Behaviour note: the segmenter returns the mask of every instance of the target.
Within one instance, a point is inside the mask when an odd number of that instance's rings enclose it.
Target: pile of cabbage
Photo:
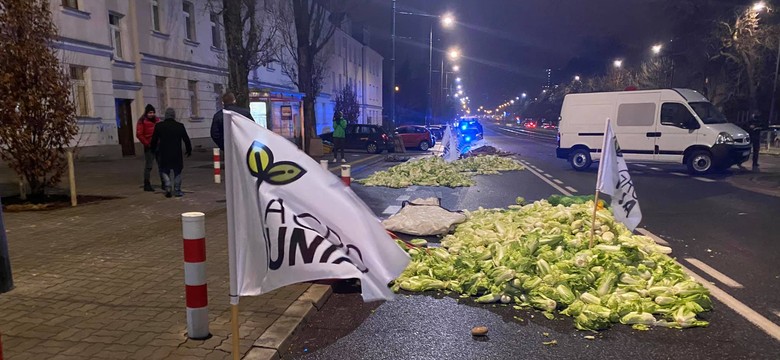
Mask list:
[[[403,163],[383,171],[379,171],[357,182],[367,186],[382,186],[394,188],[400,188],[414,185],[423,186],[463,187],[476,185],[470,175],[497,174],[501,171],[523,170],[522,165],[515,160],[491,155],[486,155],[457,160],[449,164],[439,157],[427,157]]]
[[[697,314],[710,310],[712,303],[705,288],[683,272],[682,268],[668,255],[672,249],[658,245],[647,237],[634,235],[615,219],[607,208],[597,212],[594,246],[589,248],[593,201],[567,206],[554,206],[544,200],[523,206],[513,205],[506,209],[479,210],[469,213],[469,221],[459,225],[454,233],[443,238],[440,248],[423,248],[400,242],[412,258],[410,265],[393,284],[394,291],[454,291],[463,297],[476,296],[476,302],[514,304],[516,309],[532,307],[542,311],[551,320],[556,312],[572,317],[576,328],[582,330],[604,330],[615,323],[632,325],[635,329],[645,330],[652,326],[679,328],[706,326],[707,322],[697,318]]]

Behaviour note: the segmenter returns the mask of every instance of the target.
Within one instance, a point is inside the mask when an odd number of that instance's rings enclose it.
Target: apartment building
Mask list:
[[[76,108],[80,132],[76,140],[83,156],[132,156],[142,151],[135,136],[135,126],[147,104],[153,104],[161,117],[166,107],[175,108],[179,122],[184,123],[195,145],[213,147],[209,134],[212,114],[221,108],[220,98],[227,86],[227,66],[223,27],[220,15],[210,7],[208,0],[50,0],[53,19],[59,30],[59,39],[53,46],[60,50],[61,61],[73,84],[72,95]],[[381,124],[382,94],[382,58],[364,42],[352,38],[349,27],[342,26],[332,40],[334,55],[329,63],[330,80],[327,80],[316,106],[318,134],[331,126],[336,89],[351,83],[357,92],[361,106],[361,123]],[[255,69],[250,73],[251,109],[257,121],[291,140],[300,129],[300,103],[303,96],[282,71],[279,63],[272,63],[266,67]]]

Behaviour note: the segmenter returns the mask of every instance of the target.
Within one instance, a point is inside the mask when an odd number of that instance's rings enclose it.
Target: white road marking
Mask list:
[[[653,234],[647,230],[643,228],[636,228],[635,231],[636,231],[642,235],[649,237],[655,241],[657,243],[664,246],[669,246],[670,244],[666,241],[659,237]]]
[[[397,213],[401,208],[401,206],[393,205],[389,206],[383,211],[383,214],[391,215]]]
[[[564,184],[563,183],[561,180],[557,179],[553,179],[554,182],[560,185]]]
[[[750,308],[746,305],[728,294],[724,291],[684,266],[680,264],[683,270],[710,291],[710,295],[718,300],[755,325],[764,331],[776,340],[780,342],[780,327],[776,324]]]
[[[641,167],[647,167],[647,165],[643,164],[633,164],[633,165]]]
[[[652,170],[657,171],[664,171],[660,168],[656,167],[648,167]]]
[[[543,175],[548,178],[553,178],[553,176],[549,174],[545,173]],[[539,169],[534,168],[537,170]]]
[[[710,291],[710,295],[758,327],[776,340],[780,342],[780,326],[771,321],[705,279],[678,262],[677,263],[686,273],[700,283]],[[571,196],[572,194],[553,183],[534,170],[527,169],[532,173],[550,185],[564,195]],[[657,241],[658,237],[644,229],[636,229],[641,233],[650,237]]]
[[[403,202],[404,201],[408,201],[410,198],[410,196],[406,195],[402,195],[404,196],[400,196],[395,200]]]
[[[744,288],[744,286],[726,275],[720,272],[699,260],[694,258],[685,258],[685,260],[695,267],[706,273],[722,283],[727,286],[734,288]]]
[[[565,186],[565,190],[566,189],[571,192],[574,193],[578,192],[577,190],[570,186]]]
[[[417,186],[411,186],[406,189],[407,192],[412,192],[417,190]]]
[[[716,182],[716,180],[706,178],[698,177],[694,177],[694,179],[705,182]]]
[[[670,174],[677,176],[683,177],[687,177],[689,175],[682,173],[677,172],[673,172]]]
[[[557,190],[561,193],[568,196],[572,196],[572,193],[562,188],[556,184],[544,177],[543,175],[529,167],[527,170]]]

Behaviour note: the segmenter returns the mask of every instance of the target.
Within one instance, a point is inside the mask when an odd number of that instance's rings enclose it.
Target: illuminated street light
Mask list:
[[[613,61],[613,66],[616,68],[621,68],[623,64],[623,60],[619,59]]]
[[[574,81],[579,81],[581,80],[580,76],[576,75],[575,77],[574,75]]]
[[[526,98],[527,97],[527,93],[523,93],[521,94],[522,98]]]
[[[460,89],[458,90],[462,89],[462,85],[457,85],[457,89]]]
[[[459,77],[457,77],[456,80],[456,82],[461,82],[461,78]]]
[[[510,103],[513,104],[515,103],[515,100],[511,100]]]
[[[450,58],[450,59],[455,60],[459,58],[460,56],[460,51],[457,49],[453,49],[449,50],[448,54]]]
[[[463,91],[461,90],[460,89],[457,93],[460,95],[463,95]]]
[[[451,14],[446,14],[441,17],[441,21],[442,25],[446,28],[451,28],[455,23],[455,19],[453,15]]]
[[[400,91],[400,87],[399,86],[395,86],[394,90],[396,91],[394,92],[399,92]]]
[[[766,9],[767,7],[765,2],[761,1],[756,3],[752,6],[752,10],[756,12],[760,12]]]
[[[455,95],[454,93],[454,97],[457,98],[460,96],[456,93]]]
[[[652,53],[656,55],[660,53],[663,47],[663,45],[659,44],[655,44],[657,45],[652,46],[651,51],[652,49]]]
[[[516,97],[515,100],[520,100],[520,97]]]
[[[458,72],[460,69],[461,68],[457,65],[454,65],[452,68],[452,69],[454,72]]]

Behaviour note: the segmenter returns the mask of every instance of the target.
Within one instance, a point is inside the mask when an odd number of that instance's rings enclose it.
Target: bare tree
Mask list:
[[[642,89],[657,89],[669,87],[672,68],[672,64],[670,59],[664,56],[660,57],[655,57],[648,61],[643,62],[639,71],[636,75],[636,81]]]
[[[330,40],[343,19],[343,12],[329,12],[326,7],[331,1],[303,0],[290,0],[287,6],[282,6],[279,12],[280,21],[287,25],[280,28],[286,52],[281,60],[282,70],[304,95],[303,104],[306,149],[310,148],[307,142],[316,137],[316,119],[314,106],[317,98],[322,88],[328,62],[333,52]]]
[[[343,113],[345,119],[350,123],[356,123],[360,115],[360,106],[357,99],[357,95],[352,87],[348,84],[338,92],[335,103],[335,108],[334,110],[336,114]]]
[[[750,113],[758,109],[757,99],[759,88],[764,80],[767,63],[766,59],[772,57],[770,49],[774,47],[777,42],[777,27],[767,23],[759,24],[761,13],[750,9],[738,12],[733,23],[721,22],[718,30],[719,48],[717,54],[711,59],[725,58],[727,66],[731,66],[737,71],[735,78],[744,80],[736,86],[746,86],[748,97],[748,105]]]
[[[69,95],[71,91],[70,80],[61,66],[56,51],[50,45],[57,37],[57,29],[53,23],[48,0],[0,0],[0,57],[0,155],[12,169],[22,176],[29,185],[32,195],[41,199],[44,197],[46,188],[57,184],[65,170],[64,152],[78,132],[74,104]],[[80,94],[71,94],[77,98]]]
[[[277,60],[279,56],[280,44],[278,40],[279,25],[276,8],[276,1],[262,0],[222,0],[220,5],[217,0],[210,0],[208,4],[212,11],[221,15],[224,23],[228,71],[228,87],[236,96],[238,106],[248,107],[249,95],[248,77],[251,70],[257,67],[265,66]]]

